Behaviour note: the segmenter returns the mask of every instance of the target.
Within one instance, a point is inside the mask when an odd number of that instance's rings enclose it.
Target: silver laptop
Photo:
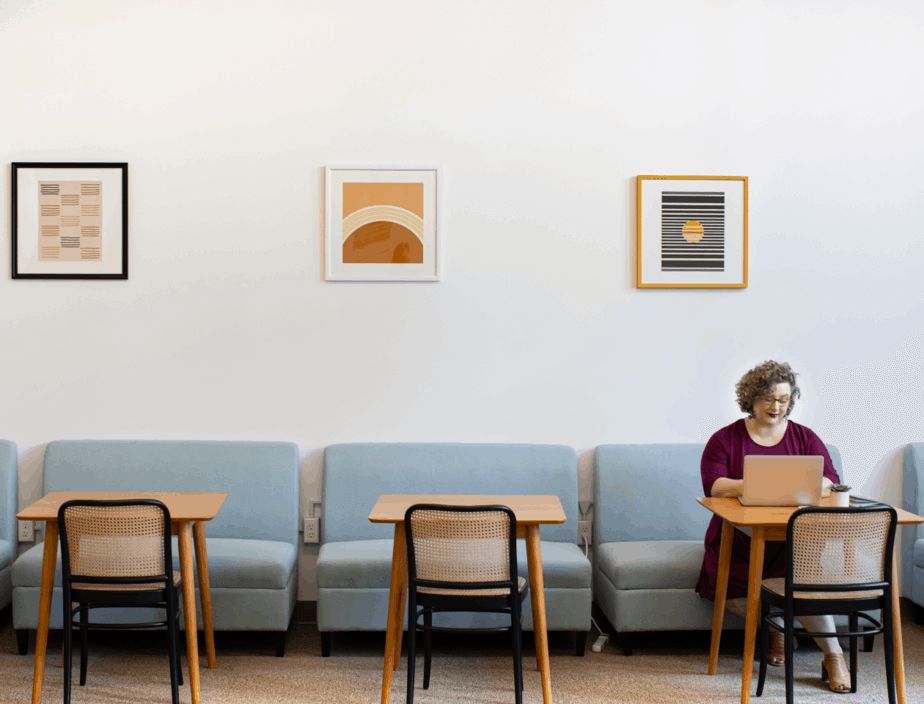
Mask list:
[[[786,506],[819,505],[821,497],[824,460],[823,456],[749,455],[744,457],[743,478],[743,494],[738,498],[741,504],[747,506]]]

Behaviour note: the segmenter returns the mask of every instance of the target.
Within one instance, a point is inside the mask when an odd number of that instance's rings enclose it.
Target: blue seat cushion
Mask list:
[[[14,547],[12,541],[0,540],[0,569],[4,569],[12,563],[14,554]]]
[[[321,548],[317,565],[317,583],[319,588],[388,589],[390,581],[393,541],[389,539],[363,540],[325,543]],[[566,588],[582,589],[591,587],[592,574],[591,565],[578,546],[568,543],[540,541],[544,584],[545,589]],[[517,540],[518,571],[520,576],[528,576],[525,540]]]
[[[622,590],[645,589],[695,589],[704,556],[704,545],[701,541],[659,541],[615,542],[598,545],[595,550],[595,569],[606,576],[616,588]]]
[[[207,551],[210,589],[285,589],[296,563],[297,553],[295,546],[286,542],[221,538],[207,538]],[[16,560],[13,566],[13,586],[40,587],[44,542],[29,549]],[[61,553],[59,549],[56,569],[55,586],[61,586]],[[180,570],[177,543],[173,538],[174,570]],[[198,587],[198,574],[194,583]]]

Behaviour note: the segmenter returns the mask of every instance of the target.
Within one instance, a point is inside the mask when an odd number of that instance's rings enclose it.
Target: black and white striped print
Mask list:
[[[725,192],[665,191],[661,195],[661,271],[724,272],[725,216]],[[684,236],[684,226],[688,224],[688,232],[697,233],[697,223],[702,226],[702,237],[697,239],[698,235]]]

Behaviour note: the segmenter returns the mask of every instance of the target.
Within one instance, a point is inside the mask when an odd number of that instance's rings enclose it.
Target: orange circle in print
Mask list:
[[[685,223],[682,228],[682,235],[687,242],[696,243],[702,239],[704,235],[704,227],[699,221],[692,220]]]

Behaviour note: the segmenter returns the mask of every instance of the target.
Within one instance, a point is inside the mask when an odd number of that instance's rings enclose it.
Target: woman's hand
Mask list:
[[[712,486],[711,493],[711,497],[734,497],[741,496],[743,491],[743,480],[734,480],[727,478],[717,478]]]

